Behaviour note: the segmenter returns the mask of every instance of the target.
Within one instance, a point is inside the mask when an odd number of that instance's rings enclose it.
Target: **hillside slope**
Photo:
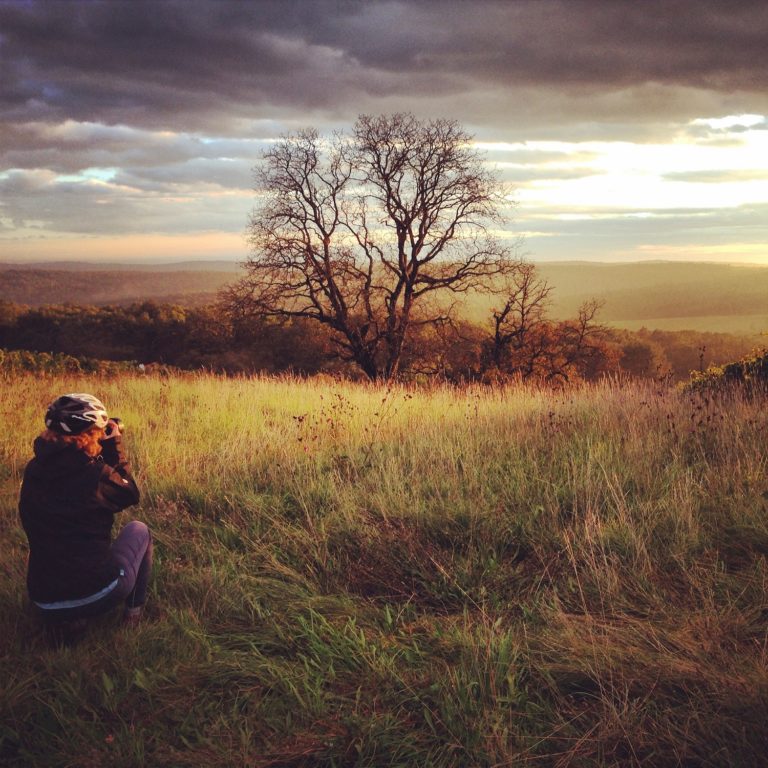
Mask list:
[[[725,264],[660,262],[621,264],[562,262],[537,264],[539,272],[552,286],[551,313],[560,318],[572,316],[586,299],[595,298],[604,302],[599,318],[608,324],[630,328],[646,327],[676,330],[720,331],[745,334],[755,334],[768,329],[768,268]],[[147,299],[197,305],[213,300],[217,291],[238,277],[240,266],[235,262],[218,262],[132,265],[105,264],[94,270],[92,263],[69,262],[31,265],[0,264],[0,300],[35,306],[60,303],[93,304],[124,304]],[[485,319],[499,298],[475,295],[467,301],[466,312],[475,321]]]
[[[85,270],[79,269],[17,268],[0,270],[0,300],[33,306],[68,303],[81,304],[123,304],[147,299],[176,302],[187,304],[198,304],[213,300],[217,291],[233,280],[236,273],[222,270],[166,270],[126,269],[124,265],[121,270]]]

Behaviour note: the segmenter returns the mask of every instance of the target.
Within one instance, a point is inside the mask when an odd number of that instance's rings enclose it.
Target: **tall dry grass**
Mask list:
[[[321,380],[190,377],[10,378],[0,408],[0,535],[2,539],[0,761],[7,765],[418,766],[759,765],[768,751],[766,649],[768,626],[765,442],[768,426],[764,403],[735,393],[715,399],[642,384],[608,383],[566,391],[380,387]],[[128,425],[126,439],[144,499],[131,514],[146,520],[155,532],[158,556],[148,620],[137,632],[123,632],[111,618],[98,623],[75,648],[50,650],[26,604],[23,589],[26,544],[14,510],[20,477],[47,402],[64,391],[93,391]]]

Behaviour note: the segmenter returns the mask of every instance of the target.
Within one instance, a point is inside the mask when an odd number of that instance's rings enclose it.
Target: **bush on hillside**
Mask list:
[[[0,373],[9,374],[28,372],[54,375],[72,373],[89,373],[112,374],[135,370],[137,365],[131,361],[118,362],[101,360],[58,353],[37,352],[25,350],[8,350],[0,348]]]
[[[693,391],[712,390],[724,389],[730,386],[740,386],[762,390],[768,388],[768,350],[758,350],[738,361],[718,366],[711,366],[702,372],[692,372],[690,383],[686,383],[686,389]]]

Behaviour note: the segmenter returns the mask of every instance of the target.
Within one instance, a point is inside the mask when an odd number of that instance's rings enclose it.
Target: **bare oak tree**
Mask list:
[[[339,134],[326,141],[313,129],[286,136],[265,153],[257,174],[258,204],[248,225],[252,252],[246,263],[246,276],[228,291],[225,300],[234,311],[283,318],[309,318],[331,329],[338,354],[358,365],[370,379],[394,377],[398,372],[410,332],[416,327],[445,323],[452,307],[451,295],[489,288],[494,279],[517,268],[509,250],[494,240],[490,227],[501,222],[504,201],[498,180],[484,165],[482,156],[471,146],[471,139],[454,120],[422,122],[408,113],[388,116],[360,116],[350,135]]]

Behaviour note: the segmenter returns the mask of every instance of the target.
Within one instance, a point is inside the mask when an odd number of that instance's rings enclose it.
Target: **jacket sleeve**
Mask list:
[[[121,436],[118,435],[113,438],[111,438],[102,442],[102,461],[116,469],[123,467],[130,473],[129,463],[124,451]]]
[[[94,462],[95,488],[91,498],[91,506],[113,514],[119,512],[128,507],[138,503],[140,496],[138,488],[131,474],[130,467],[122,447],[122,441],[118,437],[105,442],[102,454],[102,461]]]

